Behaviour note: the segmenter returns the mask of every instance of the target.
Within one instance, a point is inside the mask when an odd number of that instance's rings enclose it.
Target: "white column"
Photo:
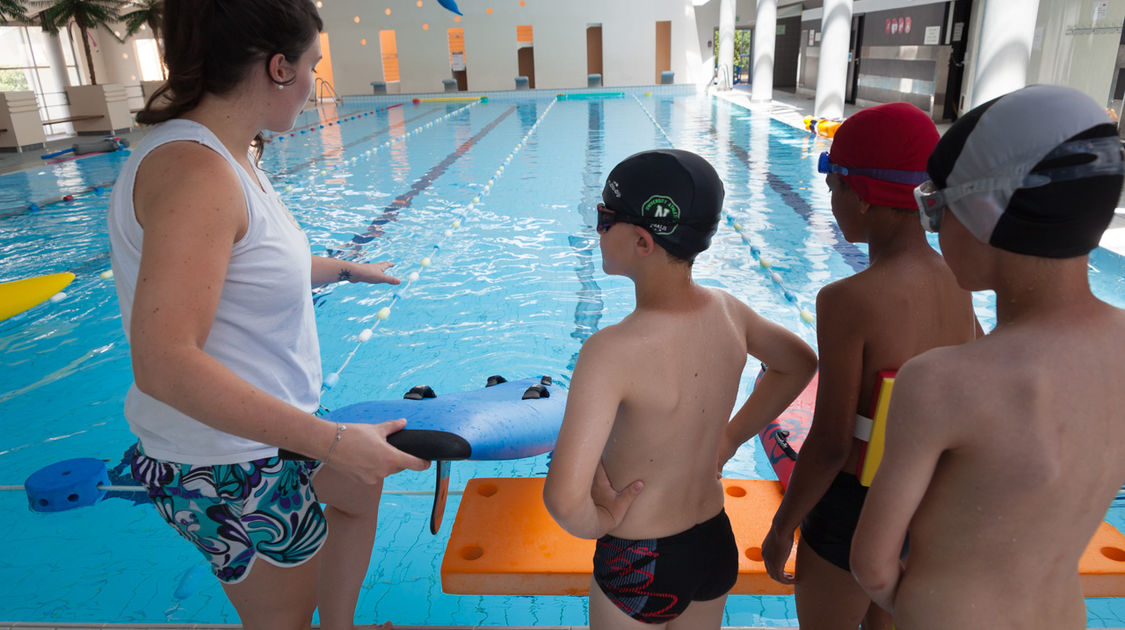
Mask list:
[[[823,0],[822,32],[814,109],[814,116],[822,118],[843,118],[852,15],[852,0]]]
[[[720,5],[719,30],[719,41],[716,46],[717,56],[717,71],[718,89],[723,90],[732,89],[733,81],[734,32],[735,20],[735,0],[721,0]]]
[[[56,33],[46,32],[47,44],[46,49],[48,57],[48,62],[52,74],[58,84],[58,91],[63,91],[69,84],[69,78],[66,69],[65,58],[62,49],[61,39],[56,31]]]
[[[777,17],[777,0],[757,0],[756,19],[753,38],[753,61],[752,92],[751,101],[768,101],[772,99],[772,90]]]
[[[970,108],[1025,86],[1038,11],[1039,0],[982,0],[973,9],[981,12],[981,24],[973,69]]]

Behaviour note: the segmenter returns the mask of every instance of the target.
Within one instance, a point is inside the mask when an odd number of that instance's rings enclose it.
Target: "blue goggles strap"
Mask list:
[[[889,169],[876,169],[854,168],[845,167],[832,162],[828,152],[822,152],[819,157],[818,164],[818,172],[823,174],[834,173],[845,176],[854,175],[865,176],[885,182],[916,186],[929,179],[927,171],[920,171]]]

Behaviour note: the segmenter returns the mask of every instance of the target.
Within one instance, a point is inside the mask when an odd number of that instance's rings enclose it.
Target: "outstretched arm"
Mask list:
[[[134,190],[135,214],[145,233],[130,325],[130,347],[136,386],[145,393],[207,425],[232,434],[288,449],[316,459],[325,459],[337,438],[337,426],[319,419],[255,387],[203,350],[218,308],[233,245],[247,230],[245,197],[234,171],[222,157],[206,147],[188,142],[176,142],[155,149],[142,163]],[[351,477],[369,483],[407,467],[422,470],[429,464],[390,447],[385,435],[401,428],[401,423],[369,426],[353,425],[332,453],[332,463]]]
[[[629,371],[621,363],[608,338],[611,331],[607,329],[589,338],[584,344],[575,367],[564,417],[544,489],[544,503],[554,519],[566,530],[577,537],[591,539],[600,538],[622,522],[629,507],[644,486],[638,479],[619,489],[612,487],[601,462],[601,457],[614,423],[619,405],[625,396],[620,375]]]
[[[943,424],[948,422],[940,400],[948,390],[938,386],[927,375],[930,370],[924,361],[913,360],[904,365],[898,374],[887,419],[886,444],[883,458],[866,499],[852,544],[850,563],[856,580],[878,605],[893,613],[895,597],[902,574],[901,554],[909,526],[934,474],[940,456],[947,445],[941,433]]]
[[[375,263],[360,263],[313,255],[312,262],[311,282],[314,287],[336,282],[352,282],[399,284],[400,280],[384,272],[395,264],[387,261]]]

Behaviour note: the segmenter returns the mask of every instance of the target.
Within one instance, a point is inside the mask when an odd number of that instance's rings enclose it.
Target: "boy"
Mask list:
[[[899,373],[889,414],[885,455],[860,520],[851,555],[855,577],[874,600],[893,612],[897,628],[986,628],[1057,629],[1087,627],[1077,561],[1125,477],[1125,392],[1118,381],[1125,368],[1125,313],[1093,297],[1087,281],[1087,258],[1114,214],[1125,170],[1118,133],[1100,106],[1076,90],[1055,86],[1030,86],[981,105],[958,120],[940,141],[926,168],[932,181],[919,185],[916,195],[926,229],[938,231],[942,249],[962,288],[996,291],[997,326],[989,335],[966,345],[931,351],[908,362]],[[911,548],[903,566],[898,558],[908,528]]]
[[[848,118],[838,129],[829,154],[822,155],[819,167],[831,192],[831,210],[847,241],[868,243],[870,265],[859,273],[824,286],[817,298],[817,329],[820,357],[820,374],[814,418],[783,499],[761,548],[767,571],[777,581],[794,584],[799,623],[804,628],[855,630],[862,620],[864,629],[890,628],[890,615],[876,607],[852,577],[848,561],[852,539],[867,490],[856,477],[866,436],[855,429],[875,412],[871,407],[881,370],[896,370],[910,358],[935,347],[963,343],[976,337],[977,326],[969,292],[961,289],[941,256],[929,244],[919,222],[912,189],[926,179],[925,164],[940,136],[927,113],[908,103],[890,103],[865,109]],[[795,576],[785,574],[783,568],[791,552],[794,530],[801,526]]]
[[[578,537],[597,539],[590,596],[590,628],[720,628],[725,597],[737,578],[738,553],[723,505],[723,491],[716,472],[736,447],[785,409],[812,377],[817,362],[814,352],[798,336],[766,320],[723,291],[699,286],[692,281],[692,259],[709,246],[722,211],[723,185],[714,169],[700,156],[679,149],[641,152],[620,162],[609,175],[597,213],[604,272],[628,277],[635,283],[636,309],[620,323],[603,329],[585,341],[574,371],[568,404],[544,491],[545,505],[562,527]],[[748,352],[770,367],[738,414],[730,419]]]

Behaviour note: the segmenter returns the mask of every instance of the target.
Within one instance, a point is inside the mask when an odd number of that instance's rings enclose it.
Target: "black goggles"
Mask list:
[[[643,217],[617,212],[607,207],[602,203],[597,203],[597,217],[596,232],[602,235],[617,223],[623,223],[635,225],[642,227],[657,235],[666,235],[675,230],[677,223],[650,217]]]

